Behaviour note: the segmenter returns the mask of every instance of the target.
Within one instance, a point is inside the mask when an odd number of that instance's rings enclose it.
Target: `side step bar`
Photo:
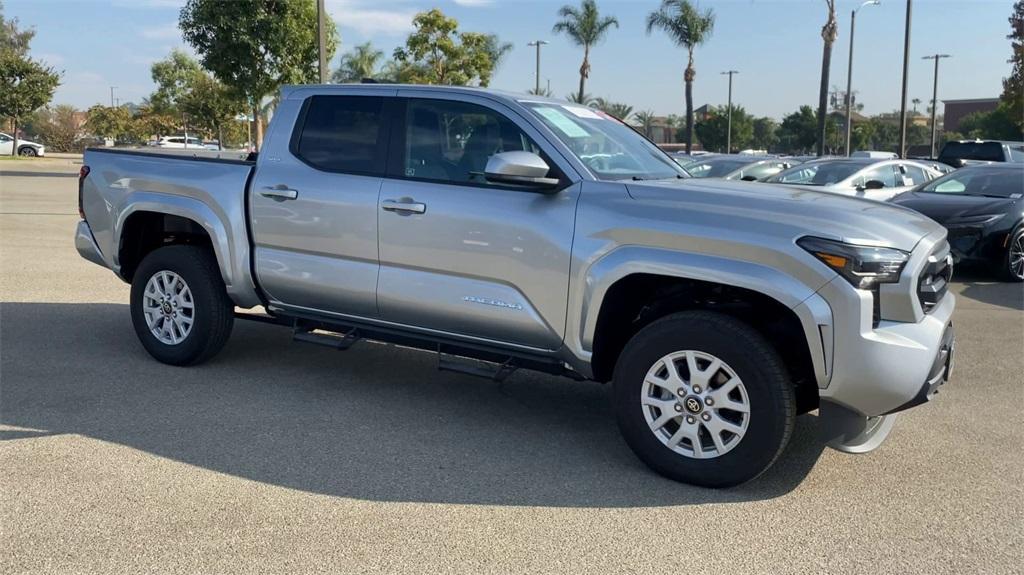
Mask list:
[[[320,318],[278,314],[271,315],[236,313],[235,318],[291,327],[294,341],[324,346],[340,351],[346,351],[362,339],[399,345],[435,353],[438,358],[437,366],[439,370],[467,374],[502,382],[518,369],[527,369],[567,377],[579,382],[587,379],[567,366],[557,358],[538,354],[530,354],[477,343],[464,342],[450,338],[435,338],[418,333],[394,328],[384,328],[368,324],[346,324],[325,321]]]

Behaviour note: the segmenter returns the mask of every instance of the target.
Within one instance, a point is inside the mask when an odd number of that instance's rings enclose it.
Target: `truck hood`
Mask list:
[[[657,180],[627,184],[627,191],[633,199],[670,209],[684,210],[689,221],[699,217],[702,213],[716,220],[726,216],[739,231],[749,227],[772,228],[774,233],[786,233],[796,238],[806,235],[828,238],[853,244],[890,247],[910,252],[923,237],[940,229],[939,225],[927,217],[904,207],[837,194],[774,184],[687,179],[683,180]]]

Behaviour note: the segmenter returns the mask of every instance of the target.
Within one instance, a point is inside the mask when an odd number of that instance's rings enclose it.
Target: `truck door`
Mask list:
[[[554,193],[490,184],[482,176],[488,158],[496,152],[525,150],[540,154],[553,168],[552,177],[560,171],[540,135],[516,113],[483,97],[453,95],[450,99],[433,99],[425,94],[423,98],[404,98],[405,109],[396,113],[389,174],[382,187],[378,209],[381,271],[378,286],[378,302],[382,319],[441,332],[549,350],[559,348],[564,336],[571,248],[580,185],[568,185]],[[416,95],[415,90],[399,91],[399,95]]]
[[[256,276],[272,305],[368,317],[377,316],[375,293],[378,275],[377,230],[378,197],[386,164],[388,124],[385,108],[387,100],[383,95],[315,95],[302,99],[294,94],[282,101],[260,157],[250,193],[250,204]]]

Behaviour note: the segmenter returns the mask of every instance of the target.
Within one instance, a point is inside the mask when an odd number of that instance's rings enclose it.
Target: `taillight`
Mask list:
[[[83,182],[90,172],[90,166],[84,165],[80,168],[78,182],[78,211],[81,219],[85,220],[86,218],[83,207]]]

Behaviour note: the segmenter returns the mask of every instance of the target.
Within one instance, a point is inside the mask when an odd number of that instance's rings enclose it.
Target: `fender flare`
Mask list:
[[[230,293],[235,279],[234,269],[231,263],[236,260],[233,248],[234,242],[231,230],[210,206],[199,200],[183,196],[151,192],[140,191],[130,193],[124,196],[122,205],[127,207],[118,210],[113,231],[119,247],[124,226],[129,217],[138,212],[146,212],[159,213],[181,217],[193,221],[205,230],[210,238],[223,280]],[[114,271],[120,276],[120,248],[110,255]]]
[[[623,246],[608,253],[589,267],[581,279],[570,304],[581,311],[577,325],[567,331],[567,343],[577,359],[590,363],[597,324],[601,309],[608,291],[615,283],[629,276],[641,274],[702,281],[746,289],[769,297],[793,311],[801,323],[819,385],[827,385],[829,358],[832,350],[832,314],[829,305],[815,292],[831,280],[823,278],[820,285],[811,286],[775,268],[761,264],[711,255],[639,246]]]

